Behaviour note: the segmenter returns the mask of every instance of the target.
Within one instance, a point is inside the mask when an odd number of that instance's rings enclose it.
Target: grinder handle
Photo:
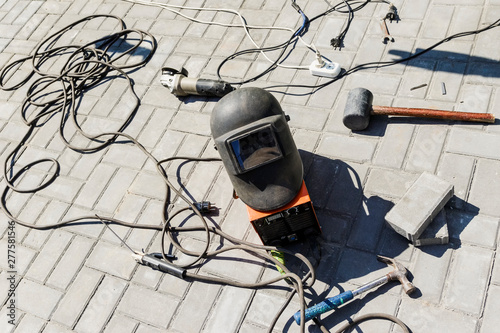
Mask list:
[[[306,322],[311,319],[321,314],[334,309],[347,302],[353,299],[353,293],[349,290],[338,295],[327,299],[305,310],[305,320]],[[294,318],[296,323],[300,325],[300,310],[294,314]]]
[[[408,116],[430,118],[447,119],[451,120],[466,121],[479,122],[494,123],[495,119],[494,115],[489,113],[481,113],[467,112],[451,111],[428,109],[395,107],[379,106],[372,106],[372,110],[371,114],[376,115],[387,115]]]

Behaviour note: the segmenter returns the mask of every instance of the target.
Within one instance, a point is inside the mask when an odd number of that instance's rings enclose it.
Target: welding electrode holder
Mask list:
[[[161,84],[169,88],[170,90],[175,96],[180,97],[190,95],[196,95],[214,97],[221,97],[236,89],[228,83],[224,81],[207,79],[189,78],[187,70],[184,67],[179,70],[169,67],[163,67],[160,79]]]
[[[156,270],[178,277],[184,279],[186,274],[186,270],[176,266],[164,260],[158,258],[151,254],[147,254],[139,252],[135,252],[134,259],[140,264],[148,266]]]

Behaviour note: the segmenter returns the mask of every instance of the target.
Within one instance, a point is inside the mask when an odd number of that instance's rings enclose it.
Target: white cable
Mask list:
[[[262,49],[262,46],[257,44],[250,34],[249,29],[285,30],[293,33],[296,31],[291,28],[286,27],[264,26],[258,26],[248,25],[242,15],[236,10],[224,8],[211,8],[193,7],[176,5],[166,4],[155,2],[151,2],[140,0],[122,0],[124,1],[136,4],[158,7],[162,8],[174,13],[194,22],[198,23],[228,27],[242,27],[244,30],[247,36],[257,49]],[[211,21],[204,21],[191,17],[171,8],[205,11],[211,11],[231,13],[239,17],[241,24],[224,23]],[[277,66],[279,67],[293,69],[308,69],[310,66],[294,66],[282,65],[278,63]],[[316,54],[319,53],[313,44],[308,44],[298,35],[299,40],[308,48],[313,49]],[[260,52],[269,62],[274,63],[265,53],[264,51],[260,50]]]

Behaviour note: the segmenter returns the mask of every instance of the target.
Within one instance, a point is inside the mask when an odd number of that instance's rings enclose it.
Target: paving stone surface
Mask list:
[[[156,162],[172,157],[219,158],[211,136],[210,117],[219,98],[198,96],[176,97],[159,82],[163,67],[185,67],[190,78],[217,79],[217,73],[237,87],[261,87],[270,91],[290,118],[289,125],[304,165],[304,177],[323,233],[288,247],[309,257],[316,269],[316,283],[304,291],[309,305],[362,285],[392,270],[375,259],[378,254],[395,258],[408,268],[418,291],[409,298],[395,281],[320,317],[326,328],[333,331],[353,318],[373,312],[382,312],[400,317],[415,333],[443,332],[466,333],[493,333],[499,327],[500,298],[500,121],[490,124],[389,116],[372,116],[367,130],[352,132],[341,123],[349,89],[364,87],[374,94],[373,105],[443,109],[461,112],[488,112],[500,118],[500,56],[499,27],[446,42],[411,60],[385,67],[355,67],[366,63],[391,61],[414,55],[450,35],[483,28],[500,19],[500,0],[393,0],[400,19],[386,24],[395,42],[383,43],[380,23],[389,8],[386,3],[369,2],[357,11],[340,49],[329,45],[347,23],[348,15],[337,11],[315,18],[336,4],[333,0],[166,0],[162,3],[191,8],[162,8],[120,0],[52,0],[42,1],[0,0],[0,84],[4,89],[28,79],[16,89],[0,90],[0,158],[6,169],[0,175],[3,208],[0,214],[0,332],[85,332],[178,333],[201,332],[267,332],[275,315],[292,294],[289,284],[280,280],[268,288],[242,288],[241,284],[265,281],[279,277],[276,267],[251,253],[235,249],[190,265],[193,257],[179,251],[167,237],[164,249],[177,257],[174,263],[189,266],[188,272],[205,278],[230,280],[232,285],[205,282],[161,273],[136,262],[128,248],[95,217],[119,220],[142,228],[110,224],[111,229],[136,251],[161,252],[164,209],[170,214],[187,206],[180,194],[192,201],[210,200],[217,208],[206,220],[208,225],[237,238],[258,244],[262,243],[249,222],[245,205],[233,196],[233,187],[221,161],[202,162],[177,159],[161,162],[162,172],[158,172]],[[145,65],[133,69],[126,66],[145,60],[153,44],[148,37],[131,55],[119,57],[140,39],[137,33],[108,47],[116,66],[123,66],[123,73],[111,66],[106,78],[97,84],[82,80],[87,88],[62,110],[42,107],[42,103],[71,92],[70,81],[37,81],[33,90],[28,87],[42,76],[32,73],[31,59],[5,74],[1,68],[33,53],[41,41],[60,29],[90,15],[104,14],[120,17],[129,29],[139,29],[153,35],[158,49]],[[385,216],[424,171],[454,185],[454,194],[445,207],[449,244],[415,246],[385,224]],[[114,18],[100,16],[81,23],[64,33],[52,46],[83,45],[122,29]],[[244,32],[234,11],[240,11],[248,25],[266,28],[248,30],[258,47],[269,47],[287,42],[303,24],[303,16],[291,6],[294,1],[311,21],[300,41],[294,42],[277,68],[263,54],[243,52],[256,47]],[[339,63],[347,75],[334,82],[311,75],[307,69],[316,58],[314,48],[325,58]],[[271,332],[300,332],[292,317],[300,306],[295,294]],[[189,251],[200,252],[208,245],[204,231],[176,233],[174,239]],[[59,52],[42,63],[38,69],[57,77],[70,55]],[[392,333],[402,330],[384,321],[362,323],[361,330]],[[172,218],[172,227],[199,227],[200,222],[187,211]],[[113,133],[90,140],[89,136],[118,131],[127,134],[101,149],[95,149]],[[213,234],[209,238],[208,251],[216,251],[232,243]],[[295,260],[287,260],[287,267],[302,277],[306,268]],[[75,218],[79,222],[55,228],[49,226]],[[321,332],[313,322],[306,323],[306,332]],[[273,62],[281,51],[271,50],[264,54]],[[30,100],[38,104],[23,104],[31,90],[35,94]],[[132,80],[133,90],[127,83],[124,73]],[[23,191],[40,186],[34,194]],[[241,54],[225,62],[235,51]],[[48,112],[34,123],[37,114]],[[167,193],[166,176],[172,189]]]

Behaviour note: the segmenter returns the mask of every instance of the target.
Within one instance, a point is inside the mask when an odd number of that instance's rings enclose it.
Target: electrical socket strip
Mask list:
[[[327,60],[323,60],[323,64],[322,64],[316,59],[310,64],[309,69],[311,74],[317,76],[333,78],[337,77],[340,74],[341,68],[339,64],[334,62],[331,62]]]

